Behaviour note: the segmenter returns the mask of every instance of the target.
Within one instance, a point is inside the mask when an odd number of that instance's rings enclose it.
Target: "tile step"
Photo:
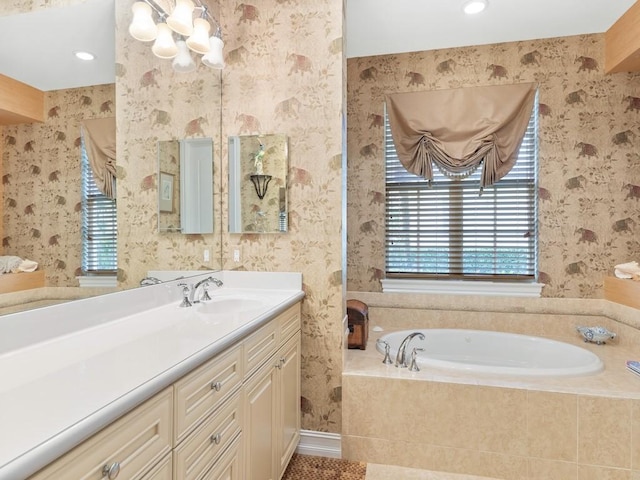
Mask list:
[[[403,480],[500,480],[494,478],[444,472],[431,471],[388,465],[383,465],[368,463],[367,467],[365,480],[396,480],[401,478]]]

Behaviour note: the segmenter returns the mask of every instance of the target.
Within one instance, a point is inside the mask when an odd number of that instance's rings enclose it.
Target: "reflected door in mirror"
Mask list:
[[[213,144],[211,138],[196,138],[190,139],[163,141],[158,142],[158,231],[167,233],[172,232],[190,234],[213,233]]]

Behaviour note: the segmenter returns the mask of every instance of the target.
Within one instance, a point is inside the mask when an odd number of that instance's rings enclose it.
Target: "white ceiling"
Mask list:
[[[30,13],[7,16],[0,16],[0,73],[44,91],[110,83],[115,82],[115,0],[87,0],[83,3],[67,7],[49,8]],[[78,50],[86,50],[96,55],[96,60],[89,62],[78,60],[73,53]]]
[[[589,33],[604,32],[633,4],[635,0],[489,0],[489,7],[479,15],[469,17],[462,13],[463,0],[346,0],[346,54],[348,58],[384,54],[417,51]],[[61,8],[49,8],[31,13],[0,17],[0,73],[11,77],[45,91],[99,84],[112,83],[115,77],[114,52],[114,0],[87,0],[82,4]],[[81,62],[72,55],[75,50],[88,50],[97,55],[95,62]]]
[[[348,58],[384,54],[416,51],[565,36],[587,33],[600,33],[605,31],[630,7],[634,4],[635,0],[488,0],[489,6],[480,14],[469,16],[462,12],[463,0],[346,0],[346,53]]]

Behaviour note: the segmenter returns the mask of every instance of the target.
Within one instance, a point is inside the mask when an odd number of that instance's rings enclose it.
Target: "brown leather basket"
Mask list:
[[[349,331],[348,340],[348,348],[365,350],[367,345],[369,323],[368,310],[368,305],[358,300],[347,300],[346,304],[347,308],[348,324]]]

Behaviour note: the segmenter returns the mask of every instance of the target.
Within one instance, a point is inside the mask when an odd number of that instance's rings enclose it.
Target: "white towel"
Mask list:
[[[15,271],[19,266],[22,262],[22,258],[15,256],[0,256],[0,273],[7,273]]]
[[[24,259],[20,264],[18,267],[18,271],[23,272],[32,272],[36,271],[38,267],[38,263],[34,261],[26,259]]]
[[[640,279],[640,267],[636,261],[626,263],[617,265],[614,268],[614,274],[617,278],[626,279]]]

